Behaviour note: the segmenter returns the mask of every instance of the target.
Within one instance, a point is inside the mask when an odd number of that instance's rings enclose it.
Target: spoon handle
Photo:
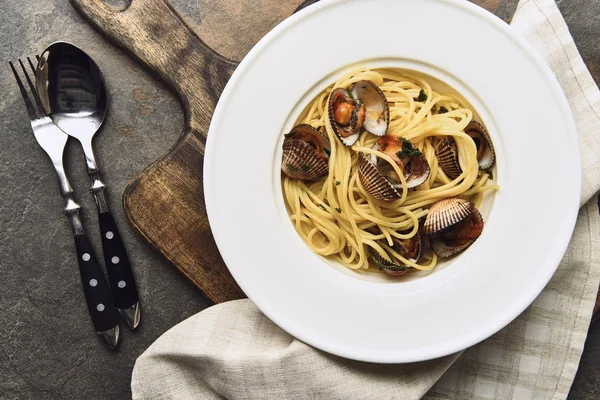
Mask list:
[[[136,284],[129,259],[115,222],[109,210],[105,195],[106,186],[101,178],[99,168],[95,158],[92,142],[93,135],[86,140],[78,139],[85,154],[88,172],[92,185],[90,190],[96,200],[105,262],[114,303],[130,329],[134,329],[139,325],[141,311]]]
[[[139,299],[135,279],[132,271],[130,262],[116,224],[110,212],[99,212],[99,222],[102,239],[102,246],[114,303],[130,328],[134,329],[138,326],[140,319],[140,314]]]

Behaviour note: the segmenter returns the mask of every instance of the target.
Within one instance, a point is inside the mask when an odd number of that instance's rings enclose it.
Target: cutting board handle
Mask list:
[[[201,124],[193,127],[206,132],[216,103],[227,81],[237,64],[216,53],[201,40],[166,0],[132,0],[128,6],[122,9],[113,8],[100,0],[70,0],[72,5],[112,41],[127,50],[139,61],[151,69],[176,92],[182,101],[188,124]]]
[[[154,72],[171,87],[181,102],[185,115],[185,126],[181,138],[167,153],[136,177],[127,187],[123,195],[123,204],[127,217],[135,228],[164,256],[174,264],[213,301],[220,302],[245,297],[230,275],[221,258],[210,231],[204,203],[202,178],[203,172],[203,157],[208,127],[218,99],[237,64],[221,56],[208,47],[165,0],[133,0],[125,9],[115,9],[98,0],[70,0],[73,6],[114,43],[125,49],[139,61]]]

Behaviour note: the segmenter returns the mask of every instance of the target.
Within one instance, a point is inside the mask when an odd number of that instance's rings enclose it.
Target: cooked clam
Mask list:
[[[333,130],[343,143],[347,146],[351,146],[358,140],[366,115],[366,110],[364,104],[360,101],[352,98],[346,89],[338,88],[331,93],[329,101],[329,116]]]
[[[418,233],[410,239],[404,239],[392,238],[393,244],[392,249],[405,258],[413,262],[418,262],[422,256],[424,251],[424,245],[421,237]],[[371,250],[371,258],[378,267],[384,272],[388,274],[397,276],[402,275],[409,271],[412,268],[397,261],[389,261],[383,257],[375,250]]]
[[[471,121],[463,131],[472,138],[476,146],[479,169],[487,169],[492,167],[495,161],[495,154],[493,145],[488,133],[484,126],[480,123],[476,121]],[[446,136],[438,145],[435,150],[439,165],[446,175],[451,179],[456,179],[462,172],[458,159],[458,150],[455,140],[450,136]]]
[[[472,138],[475,143],[477,150],[477,158],[479,166],[479,169],[487,169],[492,167],[495,161],[495,151],[490,137],[485,127],[477,121],[471,121],[464,131]]]
[[[327,174],[328,172],[328,163],[329,155],[331,150],[329,140],[317,130],[310,125],[306,124],[301,124],[294,127],[285,137],[283,144],[282,171],[288,176],[294,179],[307,180],[315,180]]]
[[[389,119],[389,108],[386,98],[377,85],[370,81],[366,80],[362,80],[353,84],[350,91],[343,88],[338,88],[333,91],[329,98],[329,116],[334,132],[346,146],[352,146],[358,139],[363,129],[364,129],[378,136],[383,136],[387,131]]]
[[[390,135],[385,135],[379,139],[373,148],[384,153],[392,159],[403,173],[408,189],[418,186],[426,181],[430,173],[430,167],[424,155],[407,140]],[[382,200],[393,200],[401,197],[402,183],[395,169],[386,161],[373,154],[369,158],[359,153],[358,162],[358,170],[359,178],[364,189],[375,198]]]
[[[393,200],[401,197],[401,193],[387,180],[373,163],[363,153],[359,153],[357,163],[359,179],[366,192],[377,199],[382,200]]]
[[[407,188],[413,188],[425,182],[429,176],[430,168],[428,163],[425,157],[411,142],[404,138],[391,135],[385,135],[379,139],[374,148],[392,158],[403,172],[407,184]],[[390,164],[384,160],[378,158],[374,155],[371,155],[371,162],[376,162],[379,169],[386,178],[391,182],[395,182],[399,184],[400,180],[397,174]]]
[[[448,257],[462,251],[470,246],[480,235],[483,230],[484,222],[480,213],[473,203],[459,198],[448,198],[440,201],[432,205],[425,220],[423,232],[431,237],[431,245],[434,252],[440,257]]]
[[[355,83],[352,88],[351,93],[354,98],[360,100],[365,106],[366,113],[363,125],[365,130],[377,136],[384,136],[387,131],[389,119],[389,107],[385,96],[378,86],[371,81],[367,80],[362,80]]]

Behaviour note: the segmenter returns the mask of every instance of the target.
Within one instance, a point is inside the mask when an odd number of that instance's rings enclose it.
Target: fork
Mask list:
[[[23,74],[31,92],[32,101],[12,61],[9,64],[18,85],[26,107],[35,139],[49,157],[58,176],[60,192],[65,201],[64,213],[69,219],[74,238],[83,289],[90,317],[97,333],[101,340],[111,349],[116,349],[119,339],[119,328],[117,311],[112,301],[110,290],[84,229],[79,215],[80,205],[75,202],[72,188],[67,178],[63,163],[63,154],[68,136],[63,132],[44,114],[41,101],[24,64],[22,60],[18,58]],[[30,58],[26,57],[33,74],[35,74],[35,68]]]

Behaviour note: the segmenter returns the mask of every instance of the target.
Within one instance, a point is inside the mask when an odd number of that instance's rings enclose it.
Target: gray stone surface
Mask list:
[[[130,397],[129,381],[135,359],[160,335],[175,324],[208,306],[210,302],[171,265],[162,259],[127,223],[121,204],[121,195],[128,181],[167,150],[178,138],[182,124],[182,113],[176,100],[166,88],[92,29],[65,0],[1,0],[0,5],[0,58],[3,64],[0,77],[0,399],[94,399]],[[108,121],[95,142],[96,150],[109,190],[109,204],[117,221],[134,265],[143,306],[141,327],[134,333],[123,329],[122,345],[117,353],[105,349],[96,338],[85,308],[69,225],[61,212],[63,205],[50,164],[33,139],[22,102],[6,61],[38,52],[54,40],[68,40],[80,46],[93,56],[104,72],[111,101]],[[270,16],[252,11],[252,1],[238,2],[229,16],[240,22],[240,29],[220,31],[225,12],[219,2],[208,0],[174,0],[172,4],[197,26],[199,35],[227,56],[238,59],[281,18],[293,10],[300,1],[285,2]],[[559,0],[559,4],[590,69],[597,75],[600,39],[600,2],[588,0]],[[100,258],[101,247],[94,204],[80,149],[70,143],[64,158],[76,195],[83,208],[83,220]],[[597,359],[600,354],[600,327],[596,325],[592,331],[571,398],[575,400],[597,398],[599,392]],[[503,19],[511,18],[517,0],[482,0],[476,2],[493,10]],[[110,0],[119,5],[122,0]]]
[[[136,358],[168,328],[208,306],[210,302],[173,267],[159,256],[127,223],[121,203],[121,195],[128,181],[167,150],[178,138],[182,125],[182,113],[176,100],[164,86],[141,69],[139,65],[109,43],[86,23],[65,0],[0,2],[1,73],[0,78],[0,273],[0,399],[48,398],[83,399],[130,398],[130,375]],[[68,40],[80,46],[92,55],[104,73],[111,101],[107,123],[95,141],[96,151],[108,189],[109,204],[121,231],[135,269],[142,303],[142,322],[138,331],[130,332],[123,325],[121,346],[118,353],[105,349],[95,336],[85,305],[69,225],[62,213],[63,204],[51,166],[31,134],[24,106],[5,60],[34,54],[55,40]],[[102,256],[94,201],[91,196],[81,150],[70,141],[65,156],[65,162],[78,200],[83,207],[83,219],[98,256]]]

